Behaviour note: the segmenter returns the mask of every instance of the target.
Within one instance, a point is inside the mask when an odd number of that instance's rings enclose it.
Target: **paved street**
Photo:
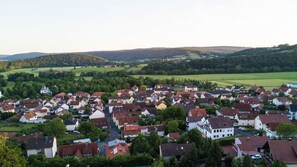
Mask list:
[[[109,106],[105,106],[104,111],[109,127],[108,125],[108,130],[110,134],[106,141],[107,142],[100,142],[100,155],[105,156],[105,147],[108,141],[115,140],[113,139],[120,138],[120,134],[119,131],[116,126],[112,120],[111,114],[109,114],[108,107]]]
[[[254,136],[257,135],[257,132],[255,131],[241,130],[236,127],[234,129],[234,135],[250,136]]]

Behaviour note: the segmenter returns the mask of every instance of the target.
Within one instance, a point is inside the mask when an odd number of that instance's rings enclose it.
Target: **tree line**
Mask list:
[[[202,89],[210,89],[216,86],[210,82],[193,80],[186,79],[184,80],[175,80],[174,78],[163,80],[146,77],[141,77],[135,78],[130,76],[124,71],[115,72],[95,73],[91,80],[87,80],[83,77],[75,78],[75,73],[66,71],[57,71],[51,70],[49,71],[39,72],[38,76],[34,76],[33,74],[25,73],[16,73],[8,75],[8,80],[14,82],[13,86],[5,89],[1,88],[2,93],[4,94],[4,98],[18,99],[25,98],[45,98],[48,96],[40,95],[39,92],[44,85],[49,87],[53,94],[57,94],[61,92],[71,92],[84,91],[90,93],[100,91],[110,93],[116,90],[121,89],[129,89],[136,84],[139,87],[153,87],[157,84],[161,83],[166,84],[173,86],[178,85],[195,85]],[[7,85],[7,81],[4,77],[0,77],[0,81],[5,86]]]
[[[137,73],[142,74],[148,74],[171,75],[199,74],[224,73],[243,73],[266,72],[272,72],[293,71],[297,70],[296,62],[297,64],[297,46],[294,46],[294,49],[288,50],[284,50],[281,52],[263,51],[256,54],[253,53],[254,49],[250,49],[250,52],[244,51],[245,55],[239,55],[223,57],[207,59],[200,59],[188,61],[176,61],[158,62],[154,62],[147,65],[142,70]]]
[[[87,54],[71,53],[68,53],[64,54],[55,54],[38,57],[34,58],[19,60],[6,62],[2,61],[0,63],[0,72],[3,71],[22,68],[39,67],[55,67],[76,66],[95,66],[105,64],[103,63],[108,61],[107,60],[97,56]]]

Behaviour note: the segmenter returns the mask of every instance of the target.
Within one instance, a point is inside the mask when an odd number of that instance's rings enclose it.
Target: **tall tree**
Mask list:
[[[148,153],[150,151],[151,147],[149,144],[149,143],[146,138],[143,134],[139,134],[132,142],[131,146],[131,150],[132,154],[143,153]]]
[[[6,140],[6,136],[4,136],[0,135],[0,166],[11,167],[21,167],[26,166],[27,162],[26,158],[22,156],[22,153],[20,149],[18,148],[12,148],[7,145]]]
[[[153,156],[157,156],[159,152],[159,147],[161,143],[161,138],[156,131],[153,131],[148,137],[148,142],[151,147],[152,147],[151,151],[151,155]]]
[[[297,134],[297,126],[291,123],[280,123],[277,127],[276,129],[277,133],[278,134],[284,138],[286,139],[293,136]]]
[[[243,166],[246,167],[253,167],[253,164],[251,158],[248,156],[244,156],[243,161]]]
[[[58,118],[54,118],[53,120],[49,122],[47,126],[45,128],[45,133],[49,135],[60,136],[66,132],[66,128],[64,124],[62,119]]]
[[[222,147],[220,146],[218,142],[214,141],[213,141],[211,145],[211,149],[209,151],[207,158],[206,165],[209,166],[213,167],[218,166],[222,165],[221,164],[221,160],[223,153]]]
[[[92,139],[93,140],[97,140],[99,138],[102,140],[106,139],[107,135],[107,133],[106,132],[102,132],[102,130],[98,128],[96,128],[96,127],[93,123],[89,122],[85,122],[81,123],[81,124],[79,128],[79,131],[85,135],[87,137]]]
[[[188,133],[189,142],[191,143],[195,143],[196,147],[199,149],[202,147],[203,143],[203,138],[201,134],[198,130],[199,129],[191,129]]]
[[[178,125],[179,125],[177,121],[176,120],[172,120],[168,122],[166,126],[168,133],[177,132],[179,131]]]
[[[274,161],[271,166],[272,167],[287,167],[287,166],[283,161],[279,160],[275,161]]]

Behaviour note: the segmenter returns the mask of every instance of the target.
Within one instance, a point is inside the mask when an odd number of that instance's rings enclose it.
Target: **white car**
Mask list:
[[[262,156],[260,154],[256,154],[252,156],[251,155],[251,159],[256,160],[262,159]]]

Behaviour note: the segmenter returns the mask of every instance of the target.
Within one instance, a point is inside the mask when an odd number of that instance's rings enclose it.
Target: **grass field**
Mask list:
[[[127,67],[92,67],[88,66],[90,67],[75,67],[77,68],[71,67],[51,67],[33,68],[25,68],[13,70],[5,72],[0,72],[0,75],[3,75],[7,78],[8,75],[11,74],[19,72],[22,72],[31,73],[35,75],[39,75],[37,74],[41,71],[47,71],[51,69],[59,71],[72,71],[76,73],[76,76],[79,76],[81,72],[85,72],[94,71],[101,72],[118,71],[127,69]]]
[[[8,131],[18,132],[22,130],[23,129],[31,129],[37,126],[39,124],[15,124],[5,123],[1,123],[0,126],[0,131],[3,132],[10,132]]]
[[[144,77],[151,77],[157,79],[171,79],[172,77],[178,80],[185,79],[191,79],[205,81],[210,81],[216,83],[220,86],[224,86],[228,85],[233,84],[248,86],[256,85],[259,86],[263,86],[268,89],[281,86],[283,84],[285,84],[292,81],[297,81],[297,72],[277,72],[273,73],[256,73],[234,74],[213,74],[191,75],[142,75]],[[133,77],[139,77],[140,75],[133,75]]]
[[[73,140],[85,138],[86,137],[82,134],[66,134],[64,135],[63,135],[57,138],[57,141],[59,145],[64,143],[65,142],[69,142],[67,141]]]
[[[124,70],[127,68],[125,67],[81,67],[83,68],[78,68],[71,70],[76,73],[76,76],[79,76],[81,72],[88,72],[92,71],[101,72],[119,71]]]
[[[216,83],[220,86],[224,86],[232,84],[247,86],[257,85],[258,86],[263,86],[268,89],[273,89],[271,88],[278,87],[292,81],[297,81],[297,72],[277,72],[273,73],[254,73],[232,74],[212,74],[190,75],[141,75],[145,77],[151,77],[157,79],[170,79],[173,77],[178,80],[185,79],[191,79],[205,81],[210,81]],[[62,71],[72,71],[76,73],[76,76],[79,76],[83,72],[95,71],[100,72],[119,71],[123,70],[132,71],[138,71],[148,64],[140,64],[136,66],[131,68],[126,66],[122,67],[80,67],[64,67],[42,68],[26,68],[9,71],[5,72],[1,72],[0,75],[4,75],[6,77],[10,74],[18,72],[23,72],[32,73],[36,75],[41,71],[46,71],[50,69]],[[8,87],[12,87],[14,83],[8,83]],[[87,80],[91,80],[93,78],[86,77]],[[139,77],[140,75],[133,75],[133,77]]]
[[[133,71],[139,71],[144,67],[148,65],[146,64],[141,64],[137,65],[134,67],[127,69],[128,72]]]

